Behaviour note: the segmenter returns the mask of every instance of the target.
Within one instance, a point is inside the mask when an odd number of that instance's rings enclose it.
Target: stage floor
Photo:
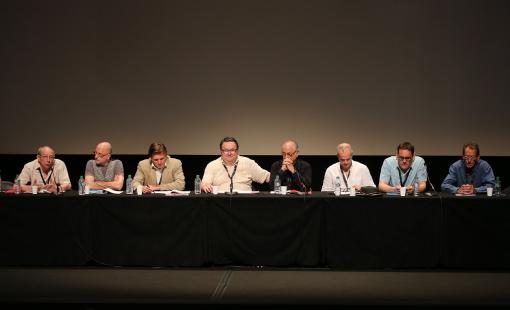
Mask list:
[[[374,307],[408,307],[439,306],[460,307],[483,306],[510,306],[510,272],[414,270],[351,271],[323,269],[286,269],[245,267],[211,268],[206,269],[85,267],[79,268],[34,268],[0,267],[0,301],[10,309],[20,306],[38,308],[44,307],[94,309],[162,307],[166,306],[181,307],[198,306],[220,308],[234,308],[241,305],[246,309],[264,308],[311,307],[328,308],[369,306]]]

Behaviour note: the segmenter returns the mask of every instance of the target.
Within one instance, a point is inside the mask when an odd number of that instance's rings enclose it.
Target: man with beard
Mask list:
[[[115,190],[121,190],[124,182],[124,174],[123,165],[121,160],[111,159],[112,145],[108,142],[102,142],[96,145],[94,155],[94,159],[87,162],[85,173],[85,183],[92,189],[98,189],[111,188]]]

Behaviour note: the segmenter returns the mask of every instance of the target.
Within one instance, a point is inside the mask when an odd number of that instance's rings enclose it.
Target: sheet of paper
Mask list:
[[[114,194],[120,194],[124,192],[122,191],[114,190],[109,188],[105,188],[104,191]]]
[[[189,195],[190,191],[171,190],[169,190],[167,191],[155,191],[152,193],[157,194],[163,194],[168,196],[183,195]]]

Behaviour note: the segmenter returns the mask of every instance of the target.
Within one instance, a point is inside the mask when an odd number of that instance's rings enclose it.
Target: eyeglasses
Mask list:
[[[292,152],[294,153],[289,153],[283,152],[281,153],[283,157],[290,157],[294,156],[297,152],[297,151]]]
[[[473,161],[477,160],[477,156],[463,156],[463,160],[466,161]]]
[[[54,160],[55,158],[55,156],[53,155],[37,155],[44,159]]]
[[[97,153],[99,152],[94,152],[93,154],[98,157],[101,158],[106,157],[104,156],[110,155],[109,153],[105,154]]]
[[[398,161],[411,161],[412,159],[412,157],[407,157],[397,156]]]
[[[222,149],[221,152],[225,154],[232,153],[238,152],[237,151],[237,149]]]

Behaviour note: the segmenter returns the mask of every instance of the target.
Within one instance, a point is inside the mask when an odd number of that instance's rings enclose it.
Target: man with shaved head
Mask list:
[[[21,190],[24,192],[32,192],[31,186],[38,186],[40,191],[50,192],[54,193],[71,189],[71,184],[65,163],[61,160],[55,158],[55,152],[50,146],[43,146],[38,148],[37,153],[37,158],[29,163],[25,164],[20,176]]]
[[[111,160],[112,148],[110,142],[99,142],[96,146],[94,154],[95,159],[87,162],[85,173],[85,183],[92,189],[101,189],[110,188],[116,190],[121,190],[124,182],[124,174],[123,165],[120,160]]]
[[[304,160],[298,159],[299,153],[299,147],[296,141],[292,140],[283,141],[281,148],[282,159],[273,163],[271,167],[270,182],[269,182],[271,190],[274,190],[274,180],[278,175],[282,186],[287,186],[288,190],[306,191],[311,188],[312,178],[312,172],[311,165]]]
[[[340,177],[341,187],[348,188],[353,187],[357,190],[365,186],[375,187],[375,183],[374,183],[369,170],[367,166],[352,159],[353,154],[353,150],[350,144],[346,143],[342,143],[337,146],[337,155],[339,162],[328,167],[325,173],[321,191],[334,191],[335,187],[335,180],[338,175]]]

